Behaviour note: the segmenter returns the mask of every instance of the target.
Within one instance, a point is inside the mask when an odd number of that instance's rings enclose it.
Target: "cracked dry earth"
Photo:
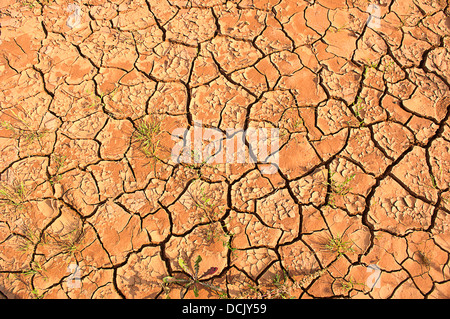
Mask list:
[[[2,0],[0,7],[0,108],[0,296],[6,298],[161,298],[179,298],[182,287],[173,284],[162,286],[164,276],[187,277],[177,261],[181,256],[191,268],[197,256],[201,255],[200,274],[212,267],[219,268],[203,280],[222,289],[221,293],[199,285],[201,298],[289,297],[302,298],[342,297],[361,298],[450,298],[450,122],[449,117],[450,27],[449,0],[378,0],[379,25],[369,26],[368,0],[295,0],[141,0],[78,0],[79,16],[68,1]],[[170,133],[176,128],[192,129],[196,120],[212,128],[276,128],[280,129],[279,171],[266,175],[263,163],[193,164],[175,162],[168,156],[176,141]],[[147,148],[138,134],[145,125],[156,127]],[[195,298],[192,289],[184,297]]]

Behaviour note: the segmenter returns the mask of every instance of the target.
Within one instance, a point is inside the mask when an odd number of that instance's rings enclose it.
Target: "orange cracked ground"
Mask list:
[[[0,298],[450,298],[450,53],[450,12],[448,0],[309,0],[72,0],[1,0],[0,9]],[[172,161],[171,152],[178,142],[172,133],[177,129],[192,130],[195,124],[224,133],[229,129],[262,129],[279,131],[276,170],[268,174],[265,160],[212,163],[201,157],[210,142],[207,138],[188,154],[194,161]],[[248,152],[251,145],[246,140],[240,150]]]

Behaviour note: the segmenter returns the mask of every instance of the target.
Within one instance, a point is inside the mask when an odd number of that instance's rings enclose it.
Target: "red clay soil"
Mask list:
[[[379,0],[371,4],[364,0],[73,0],[1,0],[0,11],[0,298],[167,298],[196,298],[193,287],[186,292],[176,279],[188,279],[200,255],[199,274],[207,272],[198,285],[199,298],[450,298],[450,36],[449,0]],[[171,133],[179,127],[192,131],[197,122],[205,128],[220,130],[262,128],[279,130],[279,168],[270,175],[264,162],[227,163],[177,162],[170,155],[177,141]]]

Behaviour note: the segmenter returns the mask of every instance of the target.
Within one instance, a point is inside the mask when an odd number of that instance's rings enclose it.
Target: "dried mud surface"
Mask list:
[[[376,28],[368,27],[367,1],[349,0],[208,0],[85,0],[76,2],[81,10],[79,24],[72,28],[68,21],[77,22],[67,1],[2,1],[0,5],[0,151],[0,297],[11,298],[166,298],[162,283],[164,276],[187,277],[178,263],[180,256],[192,267],[196,256],[201,255],[200,273],[213,266],[219,268],[203,280],[223,289],[226,298],[293,296],[297,298],[349,297],[354,298],[450,298],[450,122],[449,118],[450,30],[449,2],[444,0],[378,0],[382,23]],[[279,172],[266,175],[260,163],[207,165],[176,164],[167,156],[175,143],[170,134],[174,128],[192,128],[195,121],[223,130],[230,128],[278,128],[280,132]],[[142,123],[159,123],[157,152],[147,155],[138,134]],[[213,290],[202,287],[199,292],[202,298],[219,298]],[[179,298],[180,286],[169,285],[168,296]],[[374,265],[378,268],[378,285],[373,286]],[[185,298],[195,298],[192,289]]]

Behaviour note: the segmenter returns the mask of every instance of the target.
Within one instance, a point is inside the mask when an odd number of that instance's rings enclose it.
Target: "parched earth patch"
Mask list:
[[[448,0],[381,0],[370,4],[361,0],[312,1],[282,0],[107,0],[3,0],[0,9],[0,298],[370,298],[450,298],[450,12]],[[196,282],[185,290],[185,283]]]

